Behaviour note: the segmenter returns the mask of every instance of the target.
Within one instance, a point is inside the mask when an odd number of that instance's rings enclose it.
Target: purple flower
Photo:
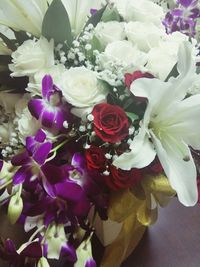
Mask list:
[[[23,248],[17,251],[15,245],[12,240],[8,239],[4,241],[1,241],[0,248],[0,258],[6,261],[11,265],[8,266],[17,267],[24,267],[29,266],[27,267],[32,267],[36,266],[36,264],[39,258],[42,257],[42,249],[40,243],[36,241],[30,242],[23,246]],[[27,264],[29,258],[30,260],[31,258],[30,264],[31,265]]]
[[[168,12],[163,22],[163,24],[166,28],[166,30],[168,34],[172,33],[176,31],[179,31],[191,37],[193,37],[196,35],[196,31],[197,19],[200,18],[200,10],[198,7],[198,0],[177,0],[177,4],[179,4],[178,8],[176,8]]]
[[[26,150],[20,154],[13,157],[12,162],[13,166],[20,166],[20,167],[13,177],[13,182],[15,185],[23,183],[26,180],[33,181],[38,178],[42,178],[43,182],[45,188],[45,178],[43,174],[42,176],[41,169],[41,168],[44,164],[52,148],[52,143],[48,141],[45,141],[46,137],[46,135],[42,130],[38,130],[38,131],[35,136],[35,137],[30,136],[26,138]]]
[[[42,99],[31,99],[28,105],[30,111],[33,117],[37,118],[36,119],[41,121],[42,125],[48,128],[56,127],[56,129],[63,129],[63,123],[69,119],[69,108],[67,104],[68,103],[64,103],[62,97],[62,93],[53,83],[52,77],[49,75],[47,75],[43,78],[42,83]]]

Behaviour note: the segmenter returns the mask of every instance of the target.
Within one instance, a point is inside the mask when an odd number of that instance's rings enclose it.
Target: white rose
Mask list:
[[[105,87],[102,82],[97,79],[97,74],[94,72],[85,68],[86,67],[76,67],[65,71],[62,75],[62,87],[61,87],[63,95],[67,102],[68,102],[74,106],[77,107],[81,108],[85,108],[93,106],[97,103],[104,101],[106,97],[106,91]]]
[[[37,131],[37,130],[41,128],[41,126],[40,122],[35,119],[31,114],[29,111],[27,106],[30,99],[30,96],[27,94],[25,94],[23,98],[22,98],[16,103],[15,110],[16,116],[17,116],[15,120],[16,120],[18,126],[19,136],[20,139],[23,144],[25,144],[25,140],[27,136],[34,136]]]
[[[148,62],[146,66],[149,71],[162,80],[165,80],[176,63],[178,58],[178,52],[180,44],[184,41],[188,40],[187,36],[178,32],[176,32],[166,37],[166,39],[161,42],[160,43],[158,47],[152,48],[148,54]]]
[[[51,75],[53,79],[55,86],[56,84],[59,88],[60,87],[61,77],[63,72],[66,70],[64,66],[64,65],[59,64],[61,65],[55,65],[50,68],[43,69],[38,72],[32,77],[30,77],[28,87],[26,90],[32,94],[33,96],[37,95],[41,95],[42,91],[42,79],[43,79],[45,75]]]
[[[147,52],[152,48],[158,45],[161,40],[162,37],[166,35],[164,28],[160,28],[153,24],[154,23],[142,22],[130,22],[125,25],[125,31],[129,41],[130,41],[134,44],[141,50],[145,52]]]
[[[53,41],[52,39],[49,43],[45,38],[42,37],[38,40],[28,40],[23,43],[16,51],[12,53],[12,63],[14,64],[10,64],[9,67],[12,72],[11,76],[16,77],[27,76],[31,76],[42,69],[50,67],[54,65],[54,46]]]
[[[115,41],[124,40],[125,38],[124,25],[125,24],[120,22],[114,21],[111,21],[107,22],[100,22],[95,29],[95,36],[97,37],[101,44],[104,49],[107,45],[107,44],[111,43]]]
[[[164,12],[162,7],[151,1],[147,0],[112,0],[119,12],[124,18],[127,21],[142,21],[151,22],[155,24],[161,25],[162,18],[163,20],[164,18]]]
[[[104,69],[108,68],[113,65],[113,66],[117,65],[120,66],[120,65],[124,68],[138,67],[139,68],[145,65],[146,61],[146,54],[142,52],[135,46],[130,42],[125,40],[123,41],[118,41],[108,44],[106,48],[104,53],[100,56],[100,62],[102,66]]]

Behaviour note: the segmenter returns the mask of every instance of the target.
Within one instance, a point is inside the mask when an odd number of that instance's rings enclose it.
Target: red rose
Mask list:
[[[105,152],[102,148],[98,147],[92,145],[90,148],[85,151],[85,155],[87,163],[87,165],[88,169],[92,169],[101,170],[105,169],[106,158],[105,157]]]
[[[125,74],[125,84],[129,89],[131,85],[133,81],[134,81],[141,78],[153,78],[155,77],[151,74],[147,72],[144,73],[140,71],[136,71],[132,74],[129,73]]]
[[[138,184],[142,179],[143,178],[141,170],[137,169],[132,169],[129,171],[125,171],[117,168],[112,165],[110,168],[110,175],[104,177],[105,181],[105,182],[110,189],[116,191],[116,190],[129,188],[133,186]]]
[[[92,112],[92,113],[94,117],[94,126],[95,132],[102,140],[106,142],[115,143],[120,141],[126,137],[128,136],[129,123],[128,118],[124,110],[120,107],[115,105],[111,105],[106,103],[102,103],[95,106]]]

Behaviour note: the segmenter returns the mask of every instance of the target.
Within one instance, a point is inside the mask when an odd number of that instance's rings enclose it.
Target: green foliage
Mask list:
[[[103,14],[102,19],[103,22],[114,21],[119,21],[119,22],[121,21],[121,17],[120,17],[119,13],[116,8],[110,8],[108,6]]]
[[[176,63],[171,71],[167,77],[165,81],[167,82],[171,77],[174,77],[175,78],[179,75],[177,67],[177,63]]]
[[[53,0],[53,1],[49,7],[44,17],[42,27],[42,35],[48,39],[48,40],[53,39],[54,39],[55,43],[58,44],[62,44],[65,42],[67,43],[68,47],[72,47],[71,46],[73,39],[71,27],[69,17],[67,12],[61,0]]]
[[[99,10],[93,15],[90,17],[85,26],[86,27],[90,24],[91,24],[95,27],[96,27],[98,23],[102,20],[102,17],[105,11],[107,6],[104,7]]]

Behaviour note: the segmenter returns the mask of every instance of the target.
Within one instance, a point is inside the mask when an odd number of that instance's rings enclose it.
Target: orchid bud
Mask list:
[[[83,242],[78,248],[76,252],[77,252],[77,261],[74,266],[75,267],[96,267],[96,264],[94,260],[93,261],[92,252],[91,242],[90,237],[89,239]]]
[[[45,257],[41,257],[43,258],[40,258],[39,263],[38,261],[37,267],[50,267],[50,266],[46,258]]]
[[[11,224],[15,224],[16,222],[19,218],[22,212],[23,208],[23,203],[22,198],[18,195],[20,194],[15,194],[15,196],[14,194],[10,200],[8,208],[8,217],[11,223]]]

